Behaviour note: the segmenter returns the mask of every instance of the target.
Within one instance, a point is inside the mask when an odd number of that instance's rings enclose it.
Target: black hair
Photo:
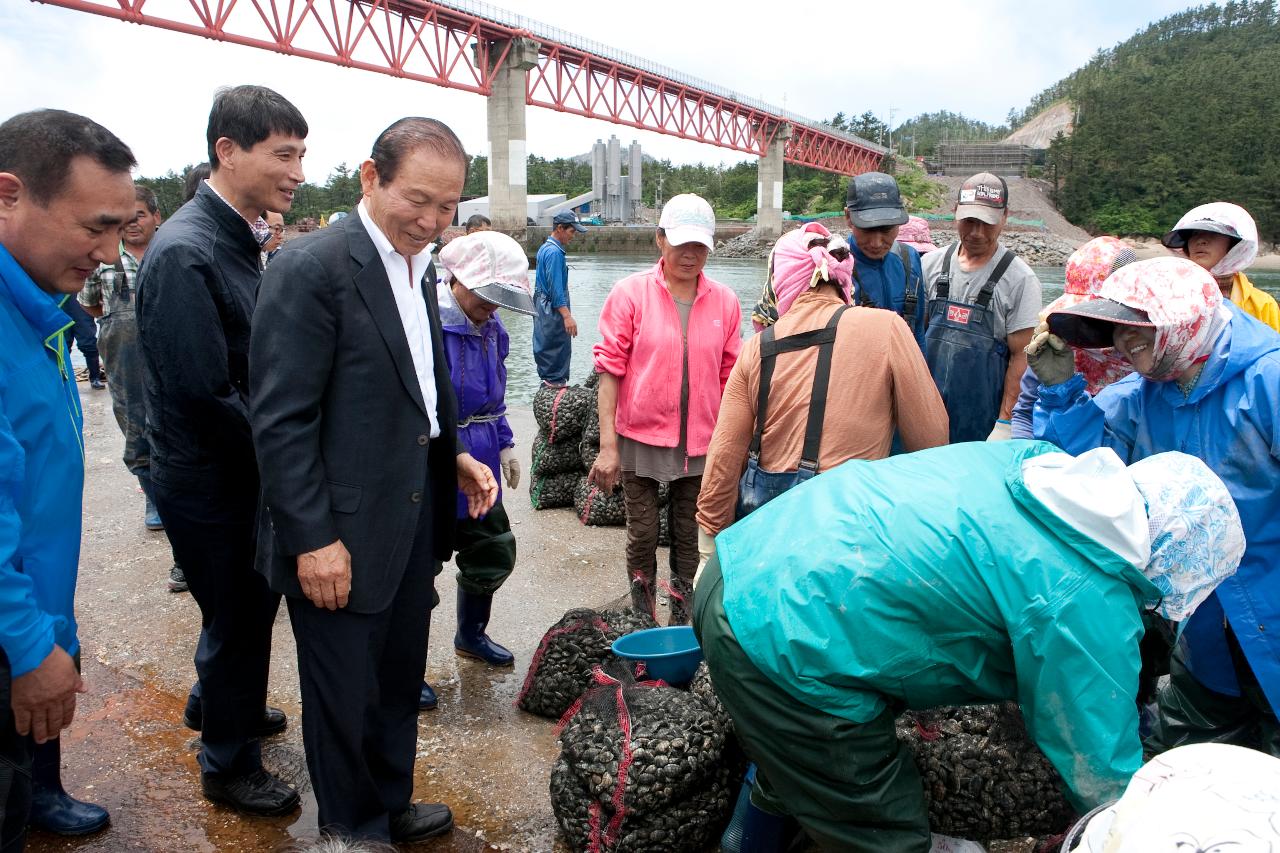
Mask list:
[[[135,185],[135,201],[143,203],[151,214],[157,213],[159,208],[157,198],[155,194],[150,188],[140,185]]]
[[[476,228],[483,226],[489,227],[493,224],[490,219],[482,214],[477,213],[472,215],[467,219],[464,227],[469,232]]]
[[[192,167],[185,177],[183,195],[183,203],[185,203],[193,198],[198,190],[201,183],[210,177],[211,173],[211,167],[208,162],[204,162]]]
[[[437,120],[423,117],[407,117],[394,122],[377,137],[372,150],[371,156],[380,184],[390,183],[394,179],[404,158],[418,148],[426,147],[443,156],[456,158],[466,170],[468,159],[461,141],[448,126]]]
[[[305,139],[309,131],[308,125],[301,113],[293,104],[273,90],[257,85],[242,85],[218,90],[210,112],[206,135],[208,147],[209,164],[214,172],[218,167],[216,144],[220,138],[228,138],[246,151],[275,133]]]
[[[20,179],[36,203],[46,205],[62,192],[69,177],[72,161],[79,156],[88,157],[110,173],[129,173],[137,164],[130,148],[105,127],[81,115],[61,110],[44,109],[18,114],[0,124],[0,171],[14,174]]]

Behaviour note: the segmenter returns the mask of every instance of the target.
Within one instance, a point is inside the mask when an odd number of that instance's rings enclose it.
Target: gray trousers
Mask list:
[[[142,355],[138,340],[136,319],[132,313],[107,315],[99,323],[98,348],[110,367],[109,391],[112,399],[113,413],[125,438],[123,460],[129,471],[135,475],[141,476],[149,474],[149,445],[145,436],[146,419],[145,394]]]

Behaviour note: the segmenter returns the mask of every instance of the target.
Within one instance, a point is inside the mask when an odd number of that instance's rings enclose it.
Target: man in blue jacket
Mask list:
[[[76,665],[79,649],[73,605],[79,553],[84,464],[81,409],[65,336],[73,322],[60,308],[101,264],[116,262],[122,229],[133,213],[132,153],[115,135],[87,118],[62,111],[43,110],[16,115],[0,125],[0,345],[0,762],[8,768],[0,777],[0,850],[22,850],[32,797],[33,746],[55,740],[74,715],[77,693],[85,691]],[[106,823],[106,811],[92,806],[99,814],[98,828]]]
[[[845,216],[851,230],[849,243],[855,259],[853,304],[890,310],[898,313],[911,329],[923,352],[927,301],[919,253],[913,248],[897,241],[898,229],[909,220],[896,180],[891,176],[876,171],[856,176],[849,181]]]
[[[565,211],[554,215],[552,233],[539,249],[536,258],[536,275],[534,293],[535,315],[532,345],[539,378],[549,385],[564,385],[569,381],[571,352],[571,338],[576,337],[578,329],[571,312],[568,288],[568,268],[565,249],[577,233],[586,231],[571,211]]]

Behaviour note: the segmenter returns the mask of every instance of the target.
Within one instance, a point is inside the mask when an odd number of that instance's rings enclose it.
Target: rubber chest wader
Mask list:
[[[762,334],[760,351],[761,365],[755,431],[750,445],[746,469],[740,480],[736,516],[739,520],[793,487],[816,475],[826,406],[832,358],[838,322],[849,306],[843,304],[835,311],[825,327],[775,340],[775,327],[770,326]],[[763,431],[766,420],[771,379],[778,354],[806,349],[815,346],[819,349],[801,458],[797,471],[769,472],[759,466]]]
[[[949,299],[951,263],[958,244],[953,242],[946,251],[934,298],[928,303],[928,320],[925,342],[926,361],[947,411],[950,422],[950,443],[985,440],[999,416],[1009,357],[1007,342],[995,336],[993,311],[990,305],[995,287],[1015,258],[1007,249],[972,304]]]
[[[895,242],[893,247],[904,266],[904,297],[902,310],[898,312],[900,316],[908,326],[914,328],[917,305],[917,294],[915,289],[910,287],[911,277],[911,269],[910,256],[905,246]],[[869,297],[862,288],[856,265],[852,274],[858,285],[857,302],[859,307],[880,308],[891,309],[891,305],[881,306]]]

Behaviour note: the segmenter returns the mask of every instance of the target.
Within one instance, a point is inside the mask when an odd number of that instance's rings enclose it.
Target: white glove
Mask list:
[[[1074,352],[1066,342],[1050,332],[1046,323],[1041,323],[1036,329],[1031,341],[1025,349],[1029,365],[1042,384],[1046,386],[1053,386],[1069,380],[1076,372]]]
[[[996,421],[992,430],[986,440],[989,441],[1002,441],[1011,439],[1011,421],[1001,419]]]
[[[501,448],[499,456],[501,469],[508,488],[514,490],[519,485],[521,473],[520,465],[516,455],[514,447]]]
[[[697,569],[695,573],[694,582],[695,587],[705,566],[711,557],[715,555],[715,537],[707,532],[699,526],[698,533],[698,539],[699,561]]]

